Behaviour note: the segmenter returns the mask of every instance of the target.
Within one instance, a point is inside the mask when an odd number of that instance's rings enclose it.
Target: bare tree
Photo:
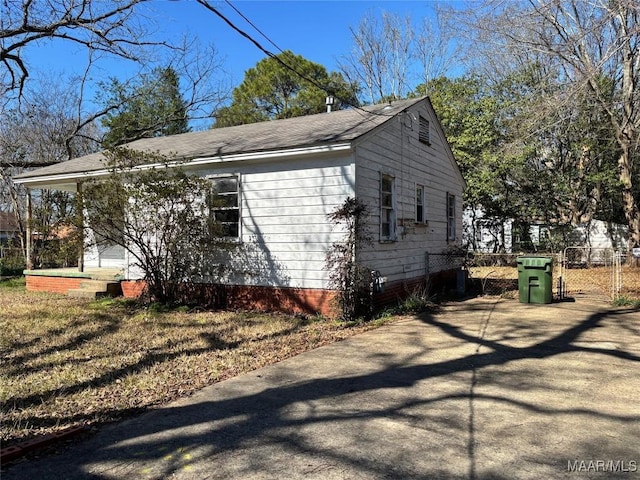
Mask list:
[[[448,11],[435,5],[435,16],[424,16],[422,24],[415,37],[415,50],[414,54],[421,68],[419,80],[426,88],[425,93],[429,94],[429,86],[433,80],[446,75],[457,60],[461,51],[459,43],[454,41],[455,33],[455,24],[450,19]]]
[[[73,156],[79,156],[96,151],[99,145],[94,139],[98,137],[97,129],[94,123],[87,123],[79,127],[75,117],[75,110],[78,100],[75,90],[69,85],[62,82],[49,79],[45,84],[40,84],[36,90],[25,90],[22,103],[19,108],[8,110],[0,118],[0,210],[12,212],[16,217],[20,234],[21,248],[26,248],[27,217],[26,212],[26,189],[12,182],[12,177],[28,169],[51,165],[68,159]],[[63,192],[55,193],[43,190],[34,198],[33,211],[38,232],[43,238],[65,217],[73,215],[72,202],[69,195]]]
[[[79,99],[77,90],[62,78],[39,79],[29,90],[23,93],[24,102],[20,106],[10,110],[5,110],[0,122],[0,165],[6,167],[36,167],[49,165],[67,160],[72,156],[78,156],[96,151],[99,146],[96,141],[97,132],[92,122],[86,122],[80,129],[76,118]],[[77,135],[80,130],[83,136]]]
[[[211,119],[224,101],[229,97],[230,86],[219,73],[224,72],[221,60],[214,46],[203,48],[194,40],[190,42],[185,41],[179,49],[172,51],[172,55],[162,66],[142,71],[136,77],[123,81],[117,78],[110,78],[108,82],[101,82],[97,97],[102,107],[89,118],[100,119],[102,125],[108,129],[101,144],[106,147],[113,146],[113,140],[117,137],[119,144],[150,136],[168,135],[185,132],[194,128],[207,128],[212,125],[203,125],[203,121]]]
[[[115,97],[99,105],[87,95],[96,89],[92,82],[103,58],[108,57],[137,63],[141,74],[151,71],[159,65],[171,67],[180,73],[180,87],[185,99],[184,106],[190,120],[210,118],[231,89],[218,75],[222,71],[221,60],[213,46],[204,50],[195,39],[170,42],[154,40],[154,20],[144,15],[151,10],[143,8],[147,0],[3,0],[0,4],[0,208],[14,213],[18,217],[24,249],[26,236],[26,191],[12,182],[11,177],[27,169],[53,164],[95,151],[99,148],[103,133],[97,126],[100,119],[122,107],[129,99],[126,95]],[[36,67],[29,64],[29,51],[45,42],[62,42],[85,51],[84,70],[78,76],[56,82],[48,78],[45,86]],[[34,195],[32,222],[38,220],[40,234],[48,231],[63,216],[72,215],[72,203],[65,192],[41,191]],[[134,84],[140,73],[122,81],[123,85]]]
[[[383,12],[381,21],[372,13],[367,14],[356,29],[351,28],[354,45],[351,53],[343,57],[339,66],[342,73],[349,81],[363,86],[370,102],[376,102],[382,99],[393,99],[405,97],[410,89],[408,78],[409,63],[412,57],[414,36],[410,18]]]
[[[528,0],[519,3],[488,1],[480,8],[465,12],[465,30],[475,35],[468,44],[476,46],[476,51],[491,71],[500,73],[533,65],[541,66],[551,73],[559,72],[553,84],[553,91],[541,92],[556,110],[588,96],[604,112],[611,126],[619,152],[618,161],[618,178],[620,193],[632,243],[640,246],[640,202],[635,195],[638,167],[635,163],[640,149],[640,2],[635,0]],[[552,82],[543,82],[544,87],[549,87]]]
[[[383,12],[379,18],[372,11],[365,15],[357,28],[351,28],[353,43],[352,51],[342,58],[339,65],[342,73],[351,81],[361,86],[367,96],[366,101],[375,102],[385,99],[405,98],[419,82],[426,86],[431,81],[448,73],[458,57],[459,44],[454,41],[455,31],[455,24],[449,21],[451,15],[448,10],[435,4],[433,14],[425,15],[419,26],[415,27],[412,17]]]
[[[196,122],[212,119],[221,106],[231,97],[232,85],[230,75],[225,71],[224,60],[217,48],[213,45],[201,45],[196,38],[188,38],[184,37],[176,50],[172,50],[172,57],[165,63],[180,73],[181,87],[188,117],[192,122]]]
[[[25,170],[49,165],[97,151],[100,147],[104,132],[97,126],[100,119],[110,112],[115,111],[131,100],[128,96],[112,97],[103,103],[102,108],[87,113],[84,106],[85,85],[91,65],[90,61],[82,77],[76,81],[47,79],[31,82],[21,93],[20,102],[13,103],[13,108],[4,108],[0,121],[0,209],[12,212],[16,215],[21,232],[22,247],[25,248],[26,230],[26,190],[12,182],[11,178]],[[228,87],[216,75],[221,69],[221,61],[212,46],[204,51],[187,42],[182,48],[171,50],[172,55],[167,61],[182,73],[181,88],[186,92],[184,108],[191,120],[211,117],[212,113],[228,94]],[[34,199],[34,219],[38,217],[38,211],[50,212],[40,216],[38,229],[42,232],[50,231],[61,218],[50,213],[59,210],[53,202],[65,206],[70,205],[64,193],[54,193],[42,191]],[[61,215],[73,215],[72,211],[65,211]]]
[[[4,95],[15,90],[21,95],[30,72],[30,67],[24,56],[25,50],[44,40],[57,39],[83,47],[90,51],[101,52],[125,59],[139,60],[142,46],[165,44],[161,42],[150,42],[137,7],[146,0],[106,0],[102,1],[80,0],[4,0],[0,6],[0,63],[2,70],[0,74],[0,93]]]

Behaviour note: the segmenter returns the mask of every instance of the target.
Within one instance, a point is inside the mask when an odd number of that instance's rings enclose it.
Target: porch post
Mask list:
[[[77,219],[78,225],[80,229],[80,241],[78,249],[78,271],[83,273],[84,269],[84,215],[83,202],[82,183],[78,182],[76,185],[76,201]]]
[[[27,187],[26,204],[26,270],[33,270],[32,243],[33,234],[32,229],[32,203],[31,190]]]

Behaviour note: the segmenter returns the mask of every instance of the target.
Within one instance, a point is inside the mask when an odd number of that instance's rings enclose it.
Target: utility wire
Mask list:
[[[221,13],[206,0],[197,0],[197,2],[220,18],[239,34],[247,39],[269,57],[273,59],[287,69],[291,71],[304,80],[308,82],[329,95],[333,96],[345,104],[349,105],[355,109],[359,110],[368,114],[390,117],[394,115],[392,115],[370,111],[354,105],[349,101],[337,95],[335,91],[331,91],[325,86],[321,85],[313,79],[308,77],[282,60],[279,56],[268,50],[249,34],[237,27],[234,23]],[[227,1],[232,7],[237,12],[264,37],[274,46],[283,53],[283,51],[251,22]]]
[[[291,52],[286,52],[281,48],[248,18],[235,6],[234,6],[230,0],[225,0],[226,3],[243,19],[266,40],[280,52],[284,56]],[[289,69],[294,71],[298,75],[304,78],[300,73],[294,70],[290,67]],[[274,58],[274,56],[272,55],[269,57]],[[295,60],[295,58],[291,58],[291,60]]]
[[[250,25],[265,39],[272,45],[281,53],[285,52],[276,44],[263,32],[249,19],[237,8],[229,0],[225,0],[228,5],[237,13]]]

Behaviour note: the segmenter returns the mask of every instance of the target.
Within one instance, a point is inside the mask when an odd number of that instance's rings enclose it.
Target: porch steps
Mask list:
[[[106,296],[116,297],[122,295],[122,290],[119,281],[98,280],[88,279],[82,281],[79,289],[70,289],[66,295],[72,298],[77,298],[94,299]]]

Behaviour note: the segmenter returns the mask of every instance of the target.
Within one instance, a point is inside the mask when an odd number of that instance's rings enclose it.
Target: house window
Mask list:
[[[416,223],[424,223],[425,219],[425,191],[424,186],[420,185],[416,185],[416,217],[415,219]]]
[[[239,176],[229,176],[225,177],[210,178],[212,186],[209,204],[210,219],[211,219],[210,227],[211,235],[219,237],[236,238],[240,238],[240,212],[239,189]]]
[[[429,120],[422,116],[419,116],[419,141],[425,144],[430,145],[430,129]]]
[[[447,193],[447,240],[456,240],[456,198],[454,194]]]
[[[381,174],[381,188],[380,192],[381,198],[380,202],[381,210],[381,224],[380,237],[381,241],[394,241],[396,237],[395,188],[395,178],[389,175]]]

